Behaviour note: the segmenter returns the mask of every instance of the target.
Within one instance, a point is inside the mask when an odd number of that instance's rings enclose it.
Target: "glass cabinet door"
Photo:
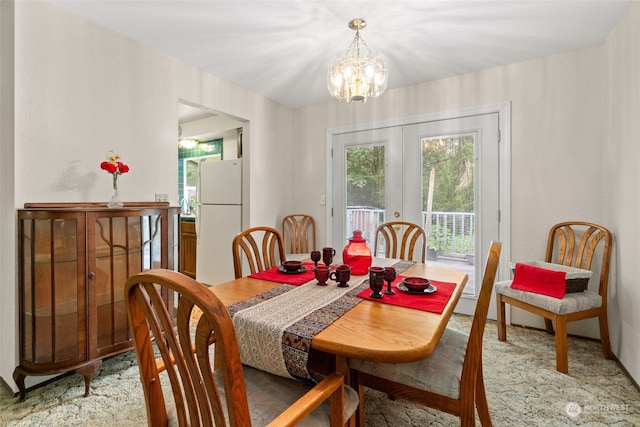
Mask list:
[[[21,340],[20,353],[21,363],[26,366],[48,364],[63,366],[77,363],[86,359],[86,335],[85,254],[84,214],[68,213],[51,214],[43,212],[20,212],[19,216],[20,286],[20,316]]]
[[[91,212],[88,217],[88,234],[94,236],[95,248],[89,248],[88,266],[90,286],[92,290],[89,296],[90,330],[94,332],[90,335],[95,344],[90,346],[93,357],[117,351],[120,347],[131,346],[131,338],[128,326],[124,296],[124,285],[128,277],[145,270],[162,267],[162,234],[161,230],[162,216],[155,212],[138,211],[134,212],[122,212],[112,216],[107,212]]]

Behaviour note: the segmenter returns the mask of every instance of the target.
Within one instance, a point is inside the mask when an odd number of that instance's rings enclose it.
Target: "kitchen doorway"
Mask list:
[[[244,129],[248,126],[248,121],[235,118],[189,102],[180,100],[178,105],[178,199],[184,215],[194,215],[197,196],[197,178],[198,164],[203,161],[221,160],[232,159],[242,157],[242,150],[245,133]]]

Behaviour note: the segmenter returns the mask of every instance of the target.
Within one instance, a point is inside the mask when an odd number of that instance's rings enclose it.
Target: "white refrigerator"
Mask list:
[[[234,279],[234,275],[232,251],[232,241],[236,234],[242,230],[242,159],[232,159],[204,162],[199,163],[199,172],[197,192],[198,200],[198,210],[196,216],[197,246],[196,265],[196,280],[208,285],[213,285]]]

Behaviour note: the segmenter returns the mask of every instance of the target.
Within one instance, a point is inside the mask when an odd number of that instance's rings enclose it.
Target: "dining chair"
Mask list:
[[[588,270],[598,268],[600,272],[598,292],[589,291],[566,293],[562,299],[511,288],[511,280],[496,283],[497,321],[498,339],[506,342],[506,328],[505,303],[541,316],[545,319],[546,330],[550,334],[555,334],[556,348],[556,370],[568,374],[568,352],[567,323],[574,321],[595,317],[599,318],[599,324],[601,343],[605,358],[610,359],[614,357],[610,344],[607,315],[607,290],[613,237],[610,231],[602,226],[587,222],[577,221],[569,221],[556,224],[550,230],[548,235],[545,261],[552,263]]]
[[[380,363],[356,359],[349,360],[351,386],[358,391],[362,403],[364,386],[384,392],[392,398],[400,398],[458,416],[462,426],[475,426],[475,408],[483,426],[491,426],[491,419],[486,398],[482,367],[482,341],[490,302],[501,251],[501,243],[491,242],[481,287],[469,335],[446,327],[434,352],[428,357],[414,362],[404,363]],[[364,426],[364,404],[361,403],[357,416],[358,425]]]
[[[148,425],[152,427],[169,425],[190,426],[292,426],[302,422],[317,426],[342,426],[354,415],[358,402],[357,392],[344,384],[344,377],[337,373],[319,377],[316,385],[312,386],[304,382],[278,376],[242,365],[235,330],[228,310],[211,289],[182,273],[164,269],[146,271],[130,277],[125,284],[125,298],[146,404]],[[173,294],[172,303],[166,305],[164,296]],[[171,394],[162,384],[170,384]]]
[[[251,273],[252,274],[272,268],[276,267],[286,260],[282,235],[277,229],[264,226],[260,226],[243,230],[234,237],[232,245],[235,278],[243,277],[243,263],[246,259]]]
[[[303,214],[291,214],[284,217],[282,223],[282,233],[285,246],[285,252],[288,254],[310,254],[310,252],[317,249],[316,236],[316,227],[315,220],[311,215]]]
[[[381,251],[381,245],[384,249],[384,254],[386,258],[392,258],[413,261],[416,247],[419,249],[417,255],[421,257],[419,260],[423,263],[425,262],[426,248],[426,232],[422,227],[414,223],[401,221],[394,221],[381,224],[377,227],[375,234],[374,247],[374,251],[376,255]]]

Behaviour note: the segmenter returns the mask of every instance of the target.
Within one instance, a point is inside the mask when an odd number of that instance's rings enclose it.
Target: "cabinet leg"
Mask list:
[[[85,379],[85,397],[89,396],[90,386],[91,381],[94,373],[101,365],[101,359],[76,369],[76,373],[83,375]]]
[[[25,384],[26,373],[19,367],[16,367],[13,373],[13,378],[15,382],[19,389],[19,401],[22,402],[25,398],[26,391]]]

